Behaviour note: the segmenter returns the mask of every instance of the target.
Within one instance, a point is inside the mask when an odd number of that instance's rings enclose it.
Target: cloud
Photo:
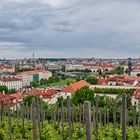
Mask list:
[[[8,48],[13,48],[14,52],[11,52],[11,58],[28,57],[34,52],[35,52],[37,56],[51,57],[117,57],[139,57],[140,46],[140,42],[139,38],[140,34],[140,2],[137,0],[105,0],[70,0],[72,1],[64,0],[42,0],[38,1],[34,0],[1,0],[0,11],[0,55],[3,57],[9,57],[10,59]],[[25,54],[21,53],[25,51]]]
[[[28,49],[28,47],[26,47],[24,43],[12,42],[0,42],[0,47],[1,57],[5,58],[3,57],[5,57],[5,53],[6,55],[7,53],[6,58],[10,59],[11,57],[12,59],[19,58],[31,58],[33,53],[35,53],[36,58],[37,57],[42,57],[40,56],[44,57],[48,56],[49,57],[54,56],[52,57],[59,56],[63,55],[63,53],[61,52],[48,49],[42,50],[44,49],[40,50],[36,50]]]

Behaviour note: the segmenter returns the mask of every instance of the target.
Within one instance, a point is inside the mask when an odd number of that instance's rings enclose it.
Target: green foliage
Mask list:
[[[76,82],[79,82],[81,80],[80,76],[77,76],[76,78]]]
[[[8,92],[8,88],[5,86],[1,85],[0,88],[0,92],[5,92],[7,95]]]
[[[72,95],[72,103],[75,105],[83,104],[85,100],[86,101],[90,101],[92,105],[95,103],[94,92],[93,90],[89,89],[89,87],[85,87],[87,86],[84,87],[76,91],[75,94]]]
[[[3,129],[0,129],[0,140],[4,140],[6,137],[5,138],[5,133]]]
[[[40,85],[44,85],[48,84],[48,80],[46,79],[41,79],[40,81]]]
[[[44,125],[42,132],[42,140],[53,139],[55,140],[56,138],[56,134],[54,133],[56,133],[53,127],[51,127],[51,124],[50,126],[48,122],[45,122]]]
[[[140,73],[137,73],[137,76],[140,76]]]
[[[103,76],[114,74],[114,72],[112,71],[106,71],[102,73],[102,77]]]
[[[57,98],[56,106],[59,107],[61,107],[62,105],[62,101],[63,103],[64,108],[65,107],[67,106],[67,99],[65,99],[61,96]]]
[[[14,89],[9,89],[8,92],[8,94],[12,94],[16,93],[16,90]]]
[[[14,89],[9,89],[5,86],[1,85],[3,86],[0,86],[0,92],[3,93],[4,92],[6,94],[11,94],[16,93],[16,90]]]
[[[60,78],[56,76],[55,77],[51,77],[48,79],[48,83],[55,83],[60,81]]]
[[[38,87],[39,85],[38,81],[32,81],[30,84],[31,87]]]
[[[91,70],[87,69],[83,70],[77,69],[73,70],[69,70],[68,72],[79,72],[88,73],[93,72]]]
[[[50,77],[47,81],[47,79],[42,79],[39,81],[33,81],[30,83],[31,87],[39,87],[39,85],[48,85],[52,83],[56,83],[60,81],[60,78],[56,76],[54,76]]]
[[[124,74],[124,67],[121,67],[119,66],[115,69],[114,74]]]
[[[87,77],[86,80],[87,82],[93,85],[96,85],[98,83],[98,79],[95,77]]]
[[[116,70],[110,71],[105,70],[102,75],[102,76],[114,74],[124,74],[124,68],[119,66],[115,69]]]
[[[118,140],[122,139],[122,131],[120,126],[121,125],[116,123],[115,125],[111,123],[106,124],[108,125],[98,125],[98,140]],[[48,121],[44,121],[42,129],[42,140],[62,140],[62,127],[60,123],[59,126],[57,121],[55,126],[53,123],[49,123]],[[73,131],[72,135],[72,139],[77,140],[81,140],[79,139],[85,140],[86,138],[86,129],[81,123],[75,122],[74,122],[72,126],[72,131]],[[22,138],[22,123],[20,119],[19,120],[14,118],[11,119],[12,130],[12,134],[13,140],[21,140]],[[135,129],[131,126],[127,126],[126,131],[126,139],[129,140],[138,140],[140,139],[140,135],[139,126],[136,126]],[[9,131],[9,127],[8,122],[6,117],[2,123],[1,122],[0,136],[0,140],[8,140],[10,136]],[[28,122],[25,118],[24,123],[25,140],[26,139],[33,139],[32,132],[32,123],[29,119]],[[64,140],[68,140],[69,138],[69,130],[67,122],[64,122],[64,130],[63,137],[64,135]],[[95,131],[96,130],[92,129],[92,140],[95,140]],[[39,131],[37,128],[37,136],[39,136]]]
[[[30,107],[33,99],[34,98],[37,103],[38,101],[38,103],[43,105],[46,106],[47,106],[47,102],[46,104],[39,96],[31,95],[30,96],[26,96],[24,99],[24,103],[26,104],[27,102]]]
[[[110,88],[94,88],[94,92],[97,93],[103,93],[116,94],[122,94],[123,93],[130,94],[130,95],[134,93],[134,89],[124,89]]]
[[[85,129],[81,127],[81,125],[77,123],[77,125],[75,122],[74,127],[73,133],[74,131],[73,135],[73,139],[81,139],[85,136],[86,132],[86,130]]]

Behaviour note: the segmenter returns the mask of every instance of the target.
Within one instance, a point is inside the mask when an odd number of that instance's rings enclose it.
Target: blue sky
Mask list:
[[[140,57],[140,2],[137,0],[37,0],[0,0],[0,57],[13,58],[20,58],[31,57],[34,52],[36,57],[84,57],[119,58],[136,57]]]

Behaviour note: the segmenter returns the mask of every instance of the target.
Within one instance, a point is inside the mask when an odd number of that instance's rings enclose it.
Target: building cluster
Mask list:
[[[13,66],[6,65],[2,64],[0,64],[0,74],[3,73],[14,73],[15,71],[15,67]]]
[[[48,79],[53,76],[52,75],[53,70],[54,71],[59,73],[60,74],[68,76],[72,76],[72,74],[80,76],[83,75],[83,70],[90,70],[90,74],[89,72],[88,75],[93,76],[97,75],[98,81],[98,85],[95,85],[101,88],[131,88],[135,89],[135,91],[133,97],[133,101],[136,102],[140,99],[140,63],[137,59],[132,61],[131,59],[115,59],[117,60],[111,59],[97,59],[91,58],[93,59],[66,59],[54,61],[52,60],[48,61],[40,59],[38,60],[33,59],[29,60],[19,60],[6,62],[6,64],[0,64],[0,85],[4,85],[10,89],[16,89],[17,93],[10,95],[5,95],[4,93],[0,93],[0,104],[6,104],[6,100],[9,99],[10,101],[10,106],[12,107],[21,102],[23,97],[25,96],[34,95],[38,96],[50,104],[56,103],[57,99],[57,98],[62,96],[64,99],[68,96],[70,96],[77,90],[85,86],[87,86],[91,88],[93,88],[93,86],[86,82],[87,81],[82,80],[61,88],[52,87],[47,89],[36,88],[32,89],[26,87],[29,87],[31,82],[35,81],[39,81],[42,79]],[[123,67],[124,71],[127,74],[115,74],[99,75],[100,73],[107,72],[111,72],[115,70],[118,66]],[[106,96],[114,97],[118,95],[112,96],[111,93]],[[81,70],[81,72],[79,71],[75,71],[77,70]],[[102,95],[102,93],[98,94]]]
[[[30,83],[33,81],[40,81],[42,79],[47,79],[52,76],[52,72],[51,72],[47,70],[38,70],[36,71],[31,71],[21,72],[16,74],[17,78],[21,79],[23,84],[23,88],[24,87],[30,86]]]
[[[23,84],[21,79],[19,79],[15,76],[11,75],[2,75],[4,76],[0,76],[0,84],[1,86],[5,86],[9,89],[21,90],[23,88]]]
[[[100,77],[98,83],[99,85],[103,85],[118,86],[124,86],[129,87],[131,86],[136,87],[140,87],[140,77],[136,76],[129,76],[126,74],[114,74],[112,75],[107,76],[103,77]]]
[[[100,85],[92,85],[87,82],[83,80],[81,80],[81,81],[73,83],[60,89],[54,87],[46,89],[38,88],[30,89],[26,89],[14,94],[9,95],[3,94],[5,93],[0,93],[0,104],[4,103],[2,104],[6,105],[7,104],[6,101],[8,98],[10,101],[10,105],[11,109],[15,108],[17,105],[18,104],[22,101],[23,97],[25,97],[31,95],[37,96],[39,97],[49,104],[53,104],[56,103],[59,97],[64,97],[62,98],[66,99],[68,95],[69,96],[71,97],[77,90],[82,88],[83,87],[87,86],[91,89],[98,88],[104,88],[127,89],[134,89],[134,93],[132,97],[132,104],[137,104],[139,103],[140,95],[140,89],[139,87],[135,87],[131,86],[132,87],[122,86],[118,86]],[[105,93],[95,93],[98,94],[100,96],[104,96],[104,95],[112,98],[116,98],[118,95],[119,94]]]
[[[19,105],[22,101],[23,97],[22,93],[17,93],[9,95],[2,93],[0,93],[0,105],[2,106],[6,106],[7,105],[7,101],[9,101],[9,105],[11,109],[15,109],[18,105],[19,107]]]
[[[88,63],[90,64],[83,62],[85,63],[77,64],[66,64],[65,67],[66,71],[75,70],[91,70],[93,72],[98,72],[99,70],[103,71],[107,70],[108,71],[112,71],[117,67],[112,65],[113,64],[103,63]]]
[[[31,85],[29,84],[33,81],[38,81],[42,79],[47,79],[52,76],[52,72],[51,72],[47,70],[38,70],[36,71],[30,71],[17,73],[13,75],[12,74],[10,75],[5,74],[1,75],[0,76],[0,85],[4,85],[8,87],[8,89],[12,89],[21,90],[21,89],[26,87]]]

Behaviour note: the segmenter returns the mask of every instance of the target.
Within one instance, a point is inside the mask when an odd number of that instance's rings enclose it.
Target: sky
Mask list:
[[[57,58],[80,57],[87,57],[110,58],[126,58],[131,57],[135,58],[140,57],[140,0],[0,0],[0,58],[9,58],[13,59],[22,58],[31,58],[33,53],[35,54],[35,57],[53,58],[53,57]]]

